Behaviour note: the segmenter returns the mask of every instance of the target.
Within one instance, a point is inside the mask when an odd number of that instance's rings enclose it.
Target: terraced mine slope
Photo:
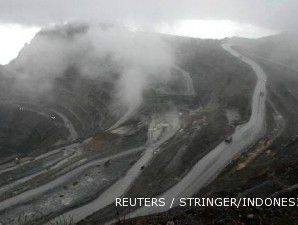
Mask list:
[[[297,34],[286,33],[254,40],[235,38],[226,41],[233,43],[233,49],[245,57],[249,58],[259,65],[267,76],[266,120],[266,134],[244,153],[237,157],[206,186],[193,196],[202,197],[259,197],[263,198],[270,197],[297,197],[297,153],[298,148],[297,129],[297,101],[298,97],[297,92],[298,81],[297,70]],[[176,207],[168,212],[124,221],[124,217],[120,218],[124,224],[164,224],[168,223],[183,224],[197,224],[201,225],[212,224],[253,224],[296,225],[297,211],[295,207],[222,207],[218,208],[212,207],[192,207],[180,208]],[[96,224],[94,219],[91,224]]]
[[[93,51],[88,44],[80,51],[63,58],[63,62],[67,62],[67,66],[57,64],[51,53],[58,51],[60,56],[66,54],[68,44],[80,40],[91,29],[86,25],[68,25],[42,31],[20,52],[19,56],[8,65],[0,68],[0,147],[0,223],[12,225],[39,224],[51,224],[65,220],[71,220],[80,224],[100,224],[127,213],[132,209],[115,209],[113,202],[117,196],[159,196],[181,186],[198,165],[215,152],[229,151],[229,145],[223,141],[232,135],[235,140],[231,145],[231,154],[221,166],[212,174],[212,178],[239,152],[247,145],[252,144],[262,131],[262,122],[250,141],[241,142],[241,135],[254,124],[259,115],[264,116],[263,108],[257,112],[256,102],[264,103],[266,96],[260,97],[260,92],[264,91],[264,77],[254,74],[260,68],[249,59],[240,57],[228,46],[222,47],[220,40],[204,40],[161,35],[157,38],[170,49],[174,56],[173,64],[170,69],[170,79],[150,81],[141,92],[141,101],[136,108],[125,107],[115,100],[119,99],[118,84],[122,77],[120,70],[123,64],[122,60],[111,61],[112,55],[108,54],[101,58],[92,58],[89,53]],[[87,70],[76,57],[94,62],[96,70]],[[188,189],[178,188],[182,194],[193,194],[202,187],[196,185]],[[163,75],[161,71],[153,69],[155,79]],[[50,46],[49,50],[40,52],[41,46]],[[50,65],[43,68],[39,65]]]

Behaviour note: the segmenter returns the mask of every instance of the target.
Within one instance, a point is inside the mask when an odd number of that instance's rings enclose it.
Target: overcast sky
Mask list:
[[[288,29],[296,29],[298,24],[298,0],[146,0],[68,0],[0,0],[0,21],[10,23],[19,23],[40,25],[55,22],[65,21],[71,19],[99,21],[102,20],[122,20],[132,21],[146,25],[151,26],[161,22],[174,22],[178,20],[189,19],[195,19],[230,20],[239,22],[252,24],[268,28],[281,30]]]
[[[85,21],[94,23],[99,22],[112,22],[123,23],[129,26],[133,29],[147,30],[180,35],[207,38],[221,38],[234,35],[248,37],[254,37],[265,36],[275,32],[288,30],[292,31],[298,28],[298,0],[145,0],[46,0],[0,0],[0,25],[3,28],[0,36],[0,44],[5,39],[1,37],[7,25],[16,24],[23,27],[28,34],[28,28],[33,34],[39,29],[31,29],[46,26],[49,24],[71,21]],[[10,32],[13,36],[17,32],[6,29],[6,40],[10,40]],[[26,41],[30,35],[25,36],[24,40]]]

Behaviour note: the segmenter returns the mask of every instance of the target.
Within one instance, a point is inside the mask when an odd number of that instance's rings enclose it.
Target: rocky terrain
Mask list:
[[[169,78],[160,79],[166,72],[156,61],[148,65],[144,63],[146,69],[153,68],[149,80],[141,92],[141,103],[134,107],[123,105],[119,100],[119,80],[123,83],[122,71],[126,62],[124,56],[114,59],[113,51],[99,57],[91,54],[92,49],[82,38],[91,31],[88,25],[66,26],[41,31],[9,65],[0,67],[1,86],[0,113],[1,154],[0,159],[0,223],[12,225],[35,224],[102,224],[108,221],[117,222],[119,218],[129,224],[244,224],[248,221],[252,224],[271,224],[259,222],[274,214],[297,216],[289,209],[242,209],[175,209],[165,213],[126,221],[125,216],[130,213],[132,217],[159,212],[144,212],[140,209],[133,214],[134,208],[114,208],[115,196],[138,197],[170,196],[177,188],[181,195],[210,196],[267,196],[296,193],[297,109],[297,74],[292,63],[283,62],[271,57],[267,59],[268,40],[207,40],[161,35],[157,39],[171,50],[173,57]],[[83,43],[83,49],[68,53],[68,43]],[[68,61],[67,66],[57,64],[52,51],[58,50],[58,57],[63,56],[63,62]],[[86,69],[81,63],[96,62],[97,67]],[[134,84],[131,89],[138,89],[140,82]],[[214,154],[219,154],[221,161],[213,158]],[[51,70],[44,70],[43,64],[50,66]],[[267,43],[260,55],[262,43]],[[206,182],[210,174],[212,182]],[[129,75],[137,72],[129,70]],[[190,185],[193,178],[197,182]],[[133,92],[132,99],[138,92]],[[131,62],[129,69],[135,65]]]
[[[246,152],[239,157],[234,159],[229,166],[227,166],[218,177],[194,196],[201,197],[293,197],[297,197],[297,143],[297,111],[296,107],[298,98],[297,91],[297,85],[298,79],[295,61],[297,57],[296,44],[296,36],[292,34],[282,34],[255,40],[240,39],[236,38],[231,40],[235,49],[259,63],[268,76],[268,82],[267,86],[268,93],[266,109],[266,133],[263,138]],[[283,224],[296,224],[297,212],[296,207],[239,207],[241,208],[227,207],[217,208],[213,207],[193,208],[190,207],[186,208],[177,208],[165,213],[130,220],[120,219],[124,224],[274,224],[278,225]]]

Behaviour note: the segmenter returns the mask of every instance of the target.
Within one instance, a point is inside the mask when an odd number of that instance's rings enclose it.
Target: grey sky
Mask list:
[[[280,31],[283,30],[296,30],[298,27],[298,0],[178,0],[150,0],[146,1],[142,0],[109,0],[105,1],[101,0],[0,0],[0,23],[9,23],[32,24],[40,26],[45,24],[61,22],[70,20],[101,21],[115,21],[134,22],[142,26],[149,27],[153,27],[160,22],[173,23],[179,20],[186,19],[227,19],[243,23],[247,23]]]

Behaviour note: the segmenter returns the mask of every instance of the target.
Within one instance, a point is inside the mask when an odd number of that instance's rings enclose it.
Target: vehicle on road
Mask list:
[[[229,144],[232,143],[232,136],[227,136],[229,137],[226,137],[224,141],[226,141],[224,142]]]

